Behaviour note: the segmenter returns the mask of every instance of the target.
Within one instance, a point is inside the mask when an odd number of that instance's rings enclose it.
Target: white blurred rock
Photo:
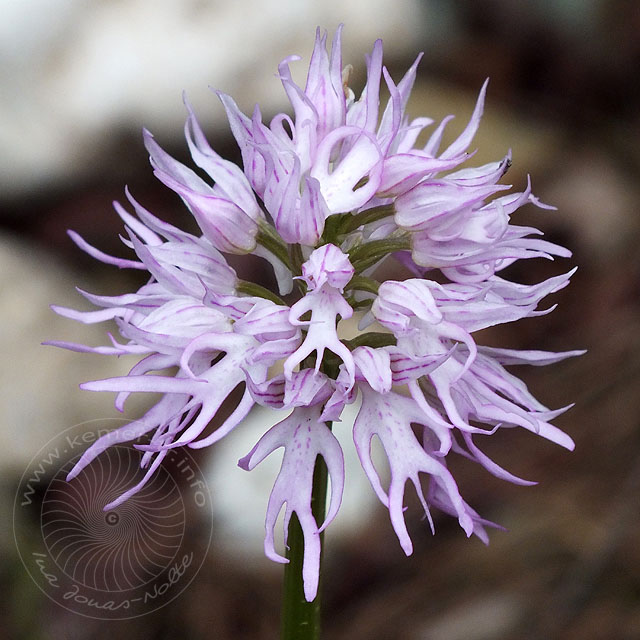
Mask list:
[[[62,340],[95,345],[107,344],[106,325],[82,325],[56,315],[48,306],[53,303],[74,308],[90,308],[73,288],[80,283],[91,289],[86,277],[71,273],[60,265],[49,255],[36,248],[14,238],[0,236],[0,350],[3,360],[0,369],[0,473],[5,478],[22,473],[31,459],[46,443],[64,430],[86,421],[124,417],[113,408],[114,395],[93,393],[80,390],[77,386],[83,381],[126,374],[134,361],[90,354],[82,354],[40,344],[47,340]],[[142,403],[134,398],[126,415],[132,416],[140,412]]]
[[[121,3],[93,0],[0,0],[0,87],[0,190],[16,196],[46,182],[64,179],[99,163],[99,155],[114,128],[140,129],[143,125],[156,130],[166,126],[178,132],[185,117],[180,94],[184,88],[207,125],[222,121],[223,111],[207,88],[212,85],[234,95],[241,107],[251,110],[257,100],[268,112],[283,104],[284,94],[276,77],[277,64],[284,56],[296,53],[308,60],[317,24],[332,32],[340,21],[345,23],[344,60],[363,67],[363,57],[377,37],[385,38],[386,52],[392,56],[414,49],[422,30],[419,15],[420,0],[327,0],[319,4],[310,0],[236,0],[232,2],[192,0],[130,0]],[[293,72],[300,78],[306,66],[301,62]]]
[[[476,599],[451,608],[437,617],[432,617],[426,622],[424,630],[418,629],[414,637],[418,640],[492,640],[496,638],[515,638],[515,629],[525,613],[525,604],[521,598],[509,593],[496,592],[483,595]]]

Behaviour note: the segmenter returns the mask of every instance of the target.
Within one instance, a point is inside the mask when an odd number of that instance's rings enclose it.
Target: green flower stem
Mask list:
[[[281,261],[285,266],[291,270],[292,266],[288,255],[287,247],[274,228],[267,223],[262,223],[259,227],[258,233],[255,241],[269,251]]]
[[[398,251],[407,250],[411,249],[411,241],[408,235],[403,235],[398,237],[391,237],[386,239],[370,241],[359,245],[353,248],[348,252],[350,261],[357,273],[362,271],[375,264],[390,253]]]
[[[370,208],[357,214],[349,216],[344,216],[338,232],[342,234],[350,233],[359,227],[385,218],[394,215],[395,211],[393,204],[388,204]]]
[[[372,300],[370,299],[356,300],[353,296],[349,296],[345,298],[347,302],[352,308],[355,312],[357,310],[370,309],[372,304]]]
[[[310,603],[305,600],[302,576],[302,570],[304,554],[304,544],[303,533],[295,512],[290,519],[287,539],[288,549],[286,553],[289,563],[285,565],[281,630],[281,640],[319,640],[321,628],[320,622],[322,571],[321,571],[317,597]],[[325,461],[319,456],[315,464],[311,503],[312,511],[317,523],[321,524],[325,519],[328,473]],[[324,534],[321,532],[321,568],[324,543]],[[331,430],[331,422],[326,424]]]
[[[359,290],[368,292],[377,295],[380,285],[376,280],[365,276],[355,275],[345,287],[346,290]]]
[[[290,246],[290,253],[292,268],[295,275],[301,274],[302,265],[305,261],[300,244],[294,244]]]
[[[239,280],[236,286],[236,291],[239,293],[243,293],[252,296],[264,298],[273,302],[276,304],[286,306],[284,301],[277,295],[261,285],[251,282]]]
[[[361,346],[369,346],[375,348],[387,346],[394,346],[398,343],[396,338],[392,333],[372,332],[360,334],[351,340],[343,340],[343,343],[351,350]]]
[[[325,225],[322,237],[323,242],[329,244],[339,245],[339,241],[338,236],[342,233],[341,228],[342,225],[346,216],[343,214],[334,214],[325,219]]]

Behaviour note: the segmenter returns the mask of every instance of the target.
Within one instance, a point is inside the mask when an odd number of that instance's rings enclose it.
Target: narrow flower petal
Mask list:
[[[67,233],[77,246],[92,257],[104,263],[114,265],[120,268],[144,269],[146,268],[144,264],[138,261],[123,259],[111,256],[97,249],[84,240],[81,236],[72,230],[68,230]]]
[[[252,220],[257,221],[264,218],[248,180],[240,168],[232,162],[222,159],[210,146],[200,127],[189,103],[185,99],[185,105],[189,113],[185,126],[185,135],[193,159],[197,166],[205,170],[214,181],[221,192],[227,199],[237,204]]]
[[[341,38],[342,26],[340,25],[337,29],[333,39],[330,58],[326,49],[327,34],[317,29],[314,49],[311,58],[304,92],[315,109],[317,116],[317,141],[321,140],[332,130],[344,124],[346,109],[345,98],[342,83],[342,71]]]
[[[468,147],[473,139],[477,131],[483,111],[486,92],[489,80],[486,79],[481,89],[472,115],[467,125],[464,130],[452,144],[439,156],[444,159],[454,157],[465,151]]]

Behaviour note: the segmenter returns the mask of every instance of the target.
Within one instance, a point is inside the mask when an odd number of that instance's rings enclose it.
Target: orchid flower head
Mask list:
[[[240,167],[214,152],[186,99],[185,142],[200,173],[171,157],[147,130],[142,134],[155,176],[182,200],[198,231],[190,233],[163,222],[127,194],[132,211],[114,204],[125,228],[121,237],[127,257],[108,255],[70,231],[77,246],[104,264],[147,273],[146,282],[133,292],[109,296],[80,292],[96,309],[87,312],[53,306],[54,312],[82,323],[111,322],[106,345],[95,347],[54,340],[50,344],[76,351],[140,358],[127,375],[82,384],[85,390],[114,393],[119,411],[133,393],[160,393],[159,401],[134,423],[101,437],[85,452],[69,475],[70,480],[108,447],[130,440],[143,452],[144,480],[104,507],[110,509],[139,491],[173,447],[209,447],[238,428],[256,404],[282,413],[238,465],[248,472],[278,448],[285,451],[266,509],[264,553],[277,562],[288,562],[276,549],[277,516],[284,510],[285,531],[294,513],[304,532],[304,594],[309,602],[317,596],[322,532],[338,514],[345,481],[343,448],[331,429],[350,430],[360,462],[375,494],[385,506],[402,549],[409,555],[413,548],[406,524],[405,487],[411,482],[433,531],[438,511],[455,517],[465,534],[489,542],[486,527],[498,526],[482,518],[464,499],[448,463],[455,456],[468,458],[496,477],[521,485],[530,484],[483,453],[478,437],[503,437],[507,429],[520,428],[570,450],[573,439],[552,423],[566,408],[550,409],[536,399],[509,368],[514,365],[547,365],[582,353],[506,349],[483,344],[477,333],[486,328],[550,313],[554,307],[542,301],[567,285],[574,270],[531,285],[507,280],[504,269],[519,259],[570,257],[568,249],[541,239],[539,230],[511,222],[522,206],[546,207],[533,195],[530,181],[518,192],[501,182],[511,163],[511,152],[483,166],[468,166],[485,104],[487,82],[482,86],[470,119],[457,139],[441,150],[444,131],[451,116],[438,123],[425,116],[410,117],[407,110],[421,55],[396,81],[383,64],[383,42],[376,41],[366,59],[366,85],[358,96],[349,85],[349,67],[343,67],[340,26],[331,40],[318,29],[304,87],[295,84],[289,67],[300,58],[286,57],[277,70],[291,108],[265,123],[259,107],[245,115],[229,95],[218,93],[243,160]],[[226,256],[250,254],[274,272],[278,293],[239,278]],[[324,459],[332,483],[327,515],[317,521],[310,508],[316,458]],[[387,480],[377,471],[370,450],[375,437],[382,445],[391,475]],[[345,406],[361,401],[354,424],[343,421]],[[239,391],[237,404],[223,420],[219,409]],[[387,262],[395,260],[397,279],[384,279]],[[389,98],[380,102],[382,83]]]

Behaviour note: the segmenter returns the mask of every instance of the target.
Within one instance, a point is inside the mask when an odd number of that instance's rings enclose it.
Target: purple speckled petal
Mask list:
[[[352,354],[356,367],[372,389],[379,393],[386,393],[390,391],[392,384],[392,376],[391,363],[389,352],[384,349],[375,349],[370,347],[362,346],[355,349]]]
[[[274,543],[276,521],[281,510],[286,504],[284,520],[285,542],[290,518],[295,513],[303,530],[304,546],[303,578],[305,597],[309,602],[316,598],[319,577],[320,547],[320,532],[329,525],[336,515],[340,506],[344,483],[344,465],[341,447],[335,437],[324,423],[320,422],[320,405],[309,407],[299,407],[287,418],[270,429],[246,456],[239,461],[239,466],[246,470],[251,470],[272,452],[281,447],[285,448],[282,465],[273,487],[267,508],[265,546],[266,556],[277,562],[286,563],[287,559],[277,553]],[[322,456],[327,466],[331,483],[331,493],[327,514],[324,523],[317,523],[311,511],[311,498],[315,461],[317,456]]]
[[[395,221],[399,226],[411,232],[428,230],[438,224],[445,222],[458,212],[467,210],[471,207],[480,203],[489,196],[499,191],[508,189],[508,185],[483,185],[475,187],[466,187],[447,180],[428,180],[421,183],[397,198]]]
[[[331,131],[345,123],[346,106],[342,82],[342,67],[341,40],[342,24],[337,29],[333,39],[330,57],[327,53],[326,46],[327,34],[317,29],[314,49],[311,58],[304,92],[315,109],[317,116],[317,138],[319,142]]]
[[[283,406],[286,408],[304,406],[312,406],[316,404],[322,403],[328,399],[333,390],[330,383],[330,379],[324,374],[313,369],[306,368],[292,374],[290,379],[286,379],[284,390]]]
[[[289,307],[275,304],[270,301],[262,299],[258,301],[241,317],[234,324],[234,332],[244,335],[252,336],[262,343],[274,340],[278,340],[293,337],[299,333],[299,329],[289,322]]]
[[[371,55],[366,55],[367,75],[367,81],[359,100],[350,107],[347,113],[347,124],[352,125],[368,132],[373,133],[378,125],[379,101],[379,93],[382,70],[383,44],[381,40],[375,41]]]
[[[309,245],[315,245],[323,231],[325,219],[330,213],[320,191],[320,185],[317,180],[301,175],[301,163],[297,156],[289,152],[280,152],[276,162],[274,158],[269,158],[268,166],[272,168],[272,175],[268,181],[264,197],[265,207],[270,214],[279,233],[285,242]]]
[[[409,191],[426,177],[441,171],[447,170],[455,167],[466,160],[466,156],[461,156],[450,159],[434,158],[415,151],[395,154],[385,159],[380,183],[377,194],[382,197],[397,196]]]
[[[486,79],[481,89],[472,115],[465,129],[458,138],[439,156],[444,159],[454,157],[464,152],[471,143],[476,133],[483,113],[485,96],[489,80]]]
[[[426,514],[432,524],[427,503],[422,490],[419,474],[425,473],[437,479],[447,493],[462,527],[469,537],[473,532],[473,521],[460,495],[454,479],[444,465],[426,452],[417,440],[411,428],[411,422],[420,423],[422,419],[420,411],[412,400],[392,392],[382,396],[371,390],[362,389],[363,401],[354,425],[353,434],[357,451],[366,474],[381,501],[389,508],[392,524],[402,547],[407,555],[412,554],[413,546],[404,521],[404,493],[406,481],[411,480],[420,499]],[[374,436],[378,437],[386,454],[391,472],[391,481],[387,492],[383,489],[380,479],[371,459],[371,442]]]
[[[185,136],[189,146],[193,160],[200,167],[206,171],[220,189],[226,198],[235,203],[254,221],[265,218],[257,202],[248,180],[240,168],[232,162],[222,159],[210,146],[199,125],[191,107],[185,98],[185,105],[189,113],[185,126]]]

